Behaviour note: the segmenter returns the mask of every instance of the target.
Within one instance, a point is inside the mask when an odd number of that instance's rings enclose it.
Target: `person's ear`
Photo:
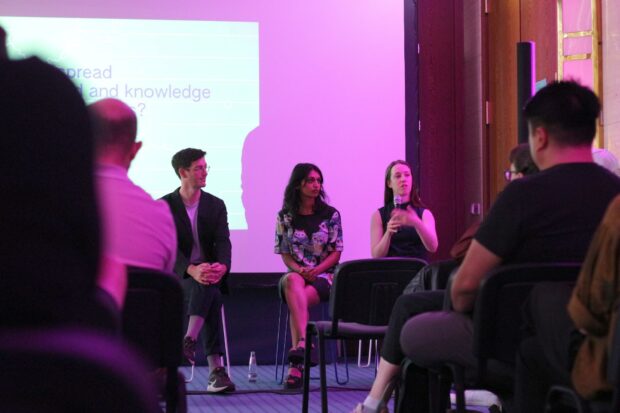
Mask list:
[[[140,141],[132,143],[132,147],[130,153],[130,160],[133,160],[142,146],[142,142]]]
[[[540,131],[540,147],[541,149],[545,149],[549,146],[550,142],[550,138],[547,129],[541,126]]]
[[[528,141],[530,145],[530,151],[533,158],[534,154],[538,152],[546,146],[546,130],[541,126],[533,127],[530,125],[529,137]]]
[[[533,135],[533,142],[535,150],[538,151],[546,149],[549,145],[549,135],[547,129],[542,126],[534,128]]]

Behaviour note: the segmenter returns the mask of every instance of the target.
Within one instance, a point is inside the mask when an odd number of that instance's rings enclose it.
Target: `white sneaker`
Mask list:
[[[488,391],[482,390],[465,390],[465,404],[468,406],[481,406],[488,407],[494,405],[501,406],[501,403],[498,397],[494,394]],[[450,392],[450,399],[452,404],[456,404],[456,396],[454,392]]]
[[[351,413],[389,413],[389,410],[384,406],[379,406],[378,410],[367,408],[369,407],[365,406],[361,403],[359,403],[356,407]]]
[[[207,393],[217,393],[226,392],[224,393],[234,392],[236,388],[234,384],[231,380],[226,371],[225,367],[217,367],[210,373],[207,389]]]

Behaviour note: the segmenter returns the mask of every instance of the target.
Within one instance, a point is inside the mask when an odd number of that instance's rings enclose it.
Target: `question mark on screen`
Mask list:
[[[144,102],[143,104],[142,102],[138,104],[138,107],[139,111],[141,117],[146,106]]]

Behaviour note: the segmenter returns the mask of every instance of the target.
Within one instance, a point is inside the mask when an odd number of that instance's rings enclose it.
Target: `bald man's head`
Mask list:
[[[135,142],[137,131],[137,119],[133,110],[123,102],[117,99],[107,98],[89,105],[89,109],[93,125],[93,132],[96,143],[98,147],[116,146],[119,147],[128,147]]]
[[[114,157],[124,159],[121,163],[128,168],[130,162],[140,148],[140,143],[136,142],[137,126],[137,119],[135,113],[130,107],[120,100],[111,98],[107,98],[89,105],[89,110],[91,118],[93,130],[93,135],[97,150],[97,155],[98,159]]]

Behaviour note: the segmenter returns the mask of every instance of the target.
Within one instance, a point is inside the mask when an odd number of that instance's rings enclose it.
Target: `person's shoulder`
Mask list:
[[[524,177],[519,179],[514,180],[508,183],[505,188],[501,191],[500,196],[506,197],[517,196],[522,196],[526,193],[530,193],[539,190],[548,191],[549,185],[553,185],[556,180],[566,180],[565,172],[555,169],[558,167],[553,167]]]
[[[179,190],[180,192],[180,187],[174,191],[161,197],[160,200],[168,204],[169,210],[173,216],[178,216],[183,209],[184,212],[183,202],[180,195]]]
[[[620,177],[603,167],[593,162],[585,162],[581,163],[570,163],[557,165],[533,176],[541,175],[545,176],[550,180],[578,181],[586,183],[596,183],[597,190],[606,187],[613,190],[620,188]]]
[[[140,187],[134,184],[137,196],[139,194],[140,201],[139,202],[141,213],[150,218],[151,225],[155,227],[159,227],[165,230],[174,230],[175,228],[174,220],[171,205],[163,199],[155,199]]]
[[[154,199],[152,195],[150,194],[140,186],[136,184],[126,175],[121,177],[121,182],[128,187],[128,189],[133,196],[141,201],[146,205],[150,206],[153,209],[161,209],[164,205],[167,211],[169,209],[167,203],[162,199]]]
[[[593,171],[592,174],[596,176],[596,179],[600,178],[605,180],[609,182],[611,186],[616,186],[620,188],[620,176],[606,168],[602,166],[597,164],[593,164],[592,167]]]
[[[220,198],[210,193],[205,191],[201,191],[201,200],[205,200],[214,205],[217,205],[225,208],[225,202]]]
[[[429,211],[427,212],[432,213],[428,208],[421,206],[412,206],[414,209],[418,214],[418,215],[422,216],[425,211]]]
[[[175,230],[175,225],[172,210],[169,204],[162,199],[154,201],[159,214],[162,218],[162,222],[167,226],[173,230]]]
[[[159,199],[154,198],[146,191],[141,187],[137,185],[128,179],[129,184],[132,188],[136,197],[138,197],[142,202],[143,207],[148,209],[154,213],[166,216],[171,216],[171,212],[169,204],[164,197],[168,196],[169,194]]]
[[[165,201],[168,202],[169,202],[180,197],[179,193],[180,187],[173,191],[161,197],[160,199]]]
[[[341,215],[338,209],[326,203],[323,211],[321,215],[324,217],[329,219],[340,218]]]

